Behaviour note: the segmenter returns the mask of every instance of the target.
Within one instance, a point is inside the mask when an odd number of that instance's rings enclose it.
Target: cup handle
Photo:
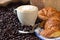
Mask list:
[[[16,14],[17,14],[17,10],[15,8],[13,12]]]

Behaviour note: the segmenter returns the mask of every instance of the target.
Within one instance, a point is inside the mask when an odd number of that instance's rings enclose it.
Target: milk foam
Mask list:
[[[25,6],[21,6],[17,8],[18,10],[22,12],[25,11],[37,11],[38,10],[37,7],[30,5],[23,5]]]

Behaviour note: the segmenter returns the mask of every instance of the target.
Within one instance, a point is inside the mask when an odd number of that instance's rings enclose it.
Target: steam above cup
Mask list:
[[[31,26],[29,25],[33,26],[35,23],[37,16],[38,12],[38,8],[36,6],[28,5],[22,5],[24,6],[20,6],[13,11],[18,14],[17,15],[17,16],[19,20],[22,25],[26,25]]]

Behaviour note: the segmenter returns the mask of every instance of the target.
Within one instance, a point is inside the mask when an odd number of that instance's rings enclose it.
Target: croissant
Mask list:
[[[60,12],[53,8],[49,7],[47,8],[45,8],[39,11],[38,13],[38,17],[44,21],[46,21],[44,25],[44,28],[40,33],[42,36],[50,38],[55,37],[60,37]]]
[[[39,33],[43,36],[49,38],[51,38],[50,35],[55,32],[57,31],[51,29],[50,31],[50,29],[48,30],[44,29],[46,30],[43,30]]]
[[[60,37],[60,30],[58,31],[57,31],[51,34],[52,35],[48,36],[53,38],[54,36],[54,38],[59,37]]]
[[[56,14],[57,10],[56,9],[51,7],[46,7],[48,8],[44,8],[38,12],[38,17],[43,20],[46,20],[55,15],[58,15]]]
[[[45,25],[45,29],[49,29],[47,30],[51,29],[55,29],[53,30],[60,29],[60,17],[54,16],[56,17],[52,17],[46,21]]]
[[[48,29],[50,30],[43,30],[40,34],[45,37],[48,38],[53,38],[60,37],[60,30],[52,30]]]
[[[52,17],[47,20],[44,27],[45,27],[43,31],[42,30],[40,34],[46,37],[52,38],[51,37],[57,37],[60,36],[60,34],[57,34],[57,33],[60,33],[59,29],[60,30],[60,17],[59,16],[54,16],[54,17]],[[58,32],[57,32],[58,31]],[[55,32],[56,32],[56,33]],[[56,35],[55,35],[56,34]]]

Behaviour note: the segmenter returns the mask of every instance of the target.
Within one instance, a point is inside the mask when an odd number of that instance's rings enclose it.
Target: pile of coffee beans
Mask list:
[[[14,3],[16,4],[12,3],[13,4],[10,4],[6,7],[1,7],[0,5],[0,40],[39,40],[39,38],[38,38],[33,34],[35,33],[27,34],[22,34],[17,31],[22,29],[23,31],[23,29],[25,30],[28,29],[26,30],[31,30],[32,27],[31,26],[28,28],[27,29],[25,24],[25,26],[21,26],[21,24],[18,19],[16,13],[13,13],[13,10],[17,7],[21,5],[20,3]]]
[[[32,26],[22,25],[24,26],[21,26],[19,30],[24,31],[28,31],[28,32],[32,30]]]

